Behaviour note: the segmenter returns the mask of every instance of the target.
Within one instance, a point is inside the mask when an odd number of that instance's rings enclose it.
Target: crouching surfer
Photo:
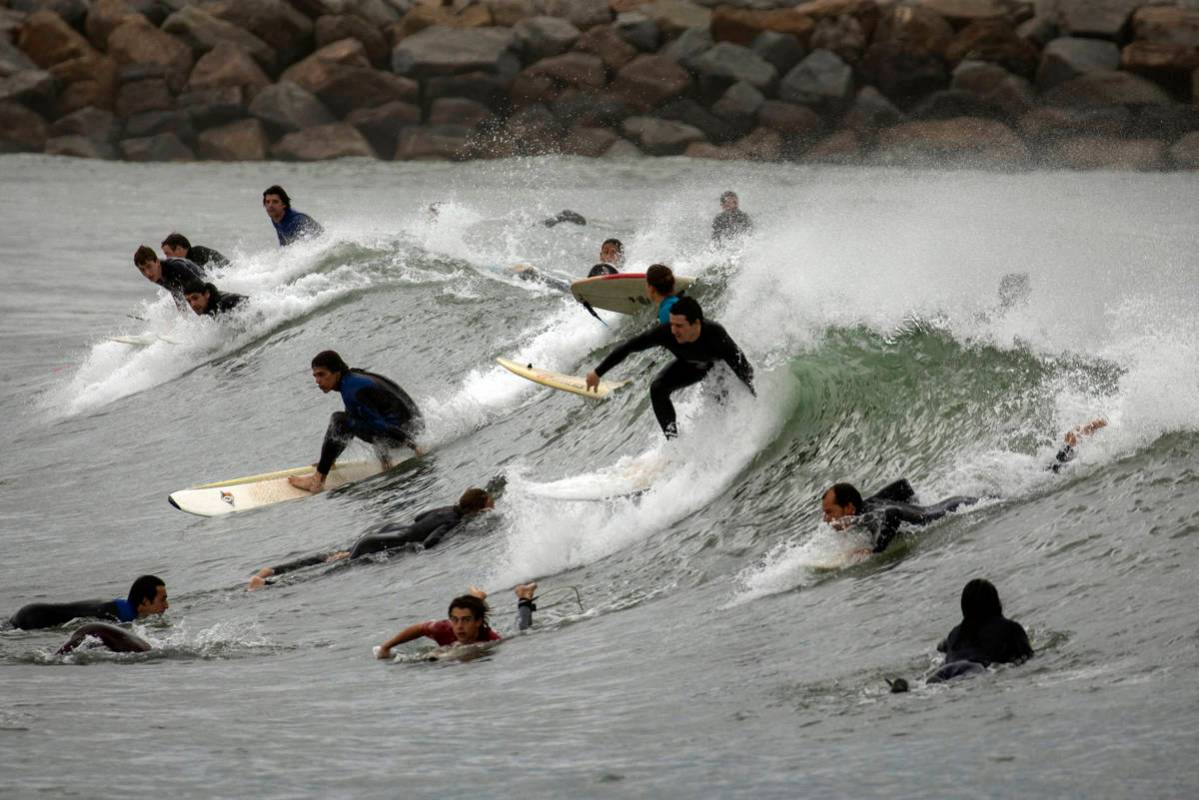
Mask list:
[[[390,658],[393,647],[423,637],[433,639],[439,647],[475,645],[481,645],[501,640],[502,636],[490,627],[488,619],[490,610],[486,601],[486,592],[473,586],[468,594],[454,598],[449,606],[447,619],[428,621],[411,625],[374,649],[376,657],[382,659]],[[515,586],[514,593],[518,599],[517,620],[518,631],[523,631],[532,625],[532,614],[536,610],[535,601],[536,582]]]

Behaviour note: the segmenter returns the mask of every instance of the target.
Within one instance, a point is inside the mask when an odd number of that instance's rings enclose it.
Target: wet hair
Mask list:
[[[457,597],[452,600],[447,611],[447,617],[451,616],[454,609],[459,608],[470,611],[475,618],[482,621],[476,641],[486,641],[489,637],[491,629],[488,622],[489,608],[485,601],[473,595],[468,594]]]
[[[133,259],[135,266],[140,267],[143,265],[159,260],[157,253],[151,248],[145,245],[141,245],[135,252]]]
[[[623,243],[618,239],[610,238],[603,241],[601,246],[601,250],[605,247],[609,245],[615,246],[619,254],[623,256],[624,252]]]
[[[961,594],[961,607],[965,623],[977,624],[989,619],[1002,615],[1002,607],[996,587],[989,581],[985,579],[973,579],[966,584]]]
[[[460,498],[457,504],[457,509],[464,514],[478,513],[485,509],[490,498],[486,491],[477,487],[473,487],[466,490]]]
[[[211,293],[215,288],[212,284],[208,284],[198,279],[190,278],[182,285],[182,291],[184,295]]]
[[[720,199],[722,203],[728,199],[739,200],[738,196],[735,192],[731,190],[727,190],[721,194]]]
[[[694,298],[684,296],[679,298],[670,310],[670,316],[684,316],[690,324],[703,320],[703,314],[702,309],[699,304]]]
[[[153,575],[142,575],[134,581],[128,593],[127,600],[136,609],[142,602],[155,600],[159,586],[165,586],[165,582],[160,578]]]
[[[674,294],[675,280],[672,270],[668,267],[660,264],[653,264],[646,271],[646,281],[648,285],[652,287],[660,294],[666,296]]]
[[[323,368],[331,372],[344,374],[349,372],[350,368],[336,351],[328,350],[319,353],[311,360],[311,369]]]
[[[847,483],[836,483],[825,492],[825,494],[831,491],[834,495],[834,500],[837,506],[844,507],[849,504],[853,504],[856,513],[860,513],[863,505],[863,500],[857,488],[851,484]]]
[[[183,247],[186,251],[191,249],[190,241],[184,236],[176,232],[172,232],[160,244],[164,247],[169,246],[173,248]]]
[[[268,195],[275,195],[279,197],[286,209],[291,207],[290,198],[285,190],[280,185],[272,185],[263,192],[263,196],[264,202]]]

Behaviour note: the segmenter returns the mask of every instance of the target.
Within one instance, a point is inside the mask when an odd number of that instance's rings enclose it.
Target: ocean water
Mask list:
[[[1199,789],[1199,589],[1199,275],[1199,176],[1184,174],[910,172],[659,160],[618,163],[557,159],[461,164],[139,165],[10,156],[0,158],[0,375],[1,616],[28,602],[121,597],[139,573],[166,579],[172,609],[133,628],[156,646],[152,653],[53,655],[70,630],[0,632],[0,796],[349,797],[1194,797]],[[648,383],[667,355],[639,353],[614,372],[635,383],[598,405],[523,382],[494,364],[497,355],[580,375],[650,319],[605,314],[602,325],[560,293],[502,272],[520,261],[565,279],[584,275],[608,236],[624,239],[630,271],[659,261],[700,280],[694,293],[746,351],[756,370],[757,398],[716,377],[676,396],[683,436],[667,448],[649,410]],[[420,463],[326,496],[211,520],[181,514],[165,502],[173,489],[315,461],[328,415],[341,403],[313,387],[307,362],[323,348],[399,381],[425,410],[431,454]],[[263,592],[244,591],[252,571],[311,551],[347,545],[379,522],[402,521],[500,477],[506,485],[497,508],[431,551],[291,575]],[[819,493],[838,480],[869,490],[906,476],[926,502],[959,492],[988,498],[862,561],[847,556],[855,542],[820,523]],[[375,661],[370,648],[412,622],[443,617],[449,599],[474,583],[490,590],[495,628],[514,633],[512,585],[537,579],[543,599],[534,629],[472,660],[423,661],[426,644],[405,646],[396,662]],[[961,586],[978,576],[996,583],[1008,614],[1028,628],[1037,657],[959,684],[923,686],[939,641],[958,621]],[[174,229],[233,258],[214,282],[253,299],[248,309],[220,322],[181,314],[132,268],[131,253]],[[261,189],[275,182],[330,231],[323,241],[280,250],[260,206]],[[707,228],[723,189],[736,188],[757,229],[736,247],[712,248]],[[1101,415],[1110,422],[1060,475],[1046,471],[1065,430]],[[634,465],[658,471],[648,492],[607,500],[562,499],[581,490],[601,495]],[[1026,273],[1030,291],[1005,307],[996,290],[1005,274]],[[587,227],[538,223],[565,207],[587,216]],[[889,695],[885,676],[911,681],[911,694]],[[144,335],[146,347],[111,341]]]

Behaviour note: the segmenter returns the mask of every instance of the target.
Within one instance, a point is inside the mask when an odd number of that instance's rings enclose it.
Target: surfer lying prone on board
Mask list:
[[[247,299],[244,295],[220,291],[211,283],[207,283],[197,280],[187,282],[183,290],[186,301],[196,315],[216,317],[237,307]]]
[[[36,603],[27,605],[18,610],[9,621],[12,627],[29,630],[60,626],[75,618],[91,618],[123,622],[129,622],[144,617],[165,612],[169,607],[165,583],[154,575],[144,575],[134,580],[126,599],[80,601],[64,603]]]
[[[593,277],[619,274],[618,267],[624,264],[624,250],[622,242],[618,239],[610,238],[602,243],[600,253],[600,262],[590,268],[587,277]],[[525,264],[520,264],[508,269],[512,273],[523,280],[538,280],[553,288],[566,292],[570,292],[570,285],[564,281],[545,275],[531,265]]]
[[[485,601],[487,593],[476,587],[471,587],[469,593],[453,599],[449,606],[447,620],[432,620],[411,625],[374,649],[377,658],[384,659],[391,657],[391,650],[398,645],[423,637],[433,639],[439,647],[483,644],[501,640],[501,636],[491,628],[488,622],[489,608]],[[518,631],[523,631],[532,625],[532,613],[536,610],[535,601],[536,582],[515,586],[514,593],[518,599],[517,622]]]
[[[288,478],[292,486],[311,492],[317,492],[323,489],[327,475],[351,439],[356,437],[374,445],[378,457],[385,466],[390,465],[389,449],[409,446],[418,456],[424,454],[413,438],[423,430],[423,417],[416,404],[403,389],[386,377],[359,369],[351,369],[336,351],[328,350],[317,354],[311,362],[313,379],[322,392],[339,391],[345,404],[345,411],[332,413],[315,473]]]
[[[959,508],[978,502],[978,498],[961,496],[952,497],[930,506],[922,506],[912,503],[915,493],[908,481],[903,478],[885,487],[877,493],[865,499],[851,483],[837,483],[823,494],[821,503],[824,521],[838,531],[858,526],[865,528],[872,535],[872,546],[857,552],[858,556],[884,552],[903,525],[924,526]]]
[[[270,578],[303,568],[348,559],[352,560],[368,554],[404,549],[414,551],[433,548],[462,523],[479,513],[494,508],[495,500],[482,488],[470,488],[464,492],[456,505],[431,509],[418,514],[410,525],[388,524],[361,538],[351,549],[309,556],[279,565],[260,569],[250,580],[248,589],[252,591],[270,583]]]
[[[585,379],[588,389],[594,389],[603,375],[633,353],[663,346],[677,358],[656,376],[651,385],[650,395],[654,413],[667,439],[677,437],[676,411],[669,397],[674,391],[695,384],[704,378],[718,360],[723,360],[754,395],[753,370],[744,354],[721,325],[712,321],[705,321],[700,305],[692,297],[681,297],[670,310],[669,321],[623,343],[610,353]]]

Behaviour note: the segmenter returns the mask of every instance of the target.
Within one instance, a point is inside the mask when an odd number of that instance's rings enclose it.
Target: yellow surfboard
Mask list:
[[[611,392],[628,384],[630,380],[612,381],[601,380],[596,390],[588,390],[584,378],[536,368],[531,364],[523,365],[505,358],[496,358],[497,363],[518,376],[550,388],[586,397],[593,400],[604,400]]]

